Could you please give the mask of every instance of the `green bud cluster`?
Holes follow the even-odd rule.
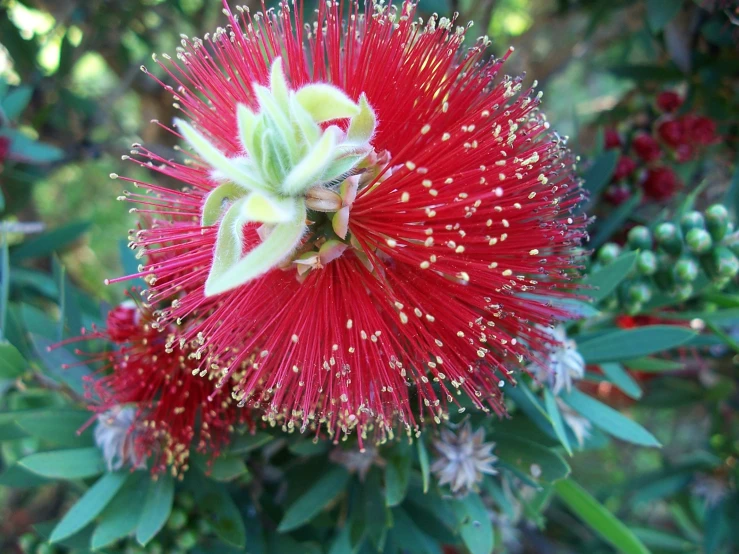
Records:
[[[682,215],[677,222],[667,221],[658,223],[651,228],[641,225],[632,228],[627,235],[626,249],[638,252],[634,268],[628,278],[620,285],[617,298],[612,300],[613,308],[620,308],[631,314],[639,313],[657,292],[669,295],[679,301],[686,300],[694,296],[698,282],[705,279],[712,284],[712,290],[721,290],[736,280],[739,269],[739,233],[735,230],[728,211],[722,204],[714,204],[702,212],[690,211]],[[623,248],[614,243],[606,243],[596,254],[596,264],[607,266],[623,254]]]

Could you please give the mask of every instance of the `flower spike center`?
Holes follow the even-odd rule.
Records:
[[[359,166],[372,151],[370,141],[375,131],[376,117],[365,96],[354,102],[341,89],[325,83],[312,83],[293,91],[288,85],[280,58],[276,58],[271,67],[269,88],[255,84],[254,91],[259,110],[255,112],[243,104],[237,105],[238,141],[245,155],[229,157],[187,122],[177,119],[177,126],[190,146],[211,169],[211,177],[221,184],[209,193],[202,207],[201,222],[203,226],[218,225],[218,235],[210,272],[205,285],[205,296],[212,296],[235,288],[283,264],[293,256],[309,229],[306,219],[308,211],[330,213],[333,232],[342,242],[347,237],[349,210],[357,192]],[[248,224],[261,224],[268,227],[263,242],[242,256],[244,227]],[[346,130],[327,122],[349,119]],[[334,246],[331,252],[344,252]]]

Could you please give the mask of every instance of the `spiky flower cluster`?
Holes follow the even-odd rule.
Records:
[[[465,29],[455,28],[451,19],[434,17],[425,23],[415,18],[416,3],[408,1],[400,7],[319,1],[315,23],[304,26],[302,4],[253,14],[247,8],[224,9],[229,25],[202,39],[184,39],[176,57],[157,62],[171,83],[182,116],[173,131],[192,149],[183,162],[166,160],[138,144],[129,159],[184,184],[180,191],[125,178],[147,194],[126,192],[122,198],[139,204],[143,228],[133,234],[131,245],[145,261],[137,275],[149,283],[148,299],[174,359],[217,379],[216,399],[231,393],[236,403],[260,411],[265,421],[288,430],[326,429],[333,438],[357,428],[361,442],[371,432],[382,441],[400,424],[410,435],[427,416],[439,422],[464,393],[481,409],[504,413],[500,386],[514,380],[515,369],[536,361],[545,365],[553,338],[544,328],[567,314],[550,303],[552,297],[572,296],[586,218],[572,211],[581,195],[569,154],[538,111],[540,94],[522,88],[522,79],[497,76],[505,59],[486,59],[487,38],[465,49]]]

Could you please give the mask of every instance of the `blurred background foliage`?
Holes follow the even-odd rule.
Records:
[[[116,199],[121,189],[107,177],[112,173],[143,175],[145,171],[121,160],[134,143],[142,142],[166,157],[174,156],[175,139],[151,121],[172,122],[172,95],[139,70],[155,53],[173,52],[182,35],[201,36],[222,23],[220,0],[0,0],[0,206],[14,274],[2,283],[14,304],[7,317],[23,319],[22,327],[37,332],[44,324],[37,312],[57,310],[61,281],[82,305],[80,321],[86,324],[100,319],[97,297],[115,304],[122,299],[123,286],[104,286],[103,279],[119,275],[137,263],[110,245],[123,240],[136,221]],[[550,122],[583,158],[581,166],[593,196],[590,210],[601,216],[593,229],[600,244],[674,206],[659,202],[641,209],[641,216],[600,199],[612,182],[618,156],[609,154],[604,128],[615,128],[625,135],[651,127],[657,117],[653,102],[660,90],[675,89],[684,99],[683,113],[699,113],[714,120],[720,140],[707,145],[695,164],[678,170],[684,197],[701,184],[699,205],[723,200],[736,217],[739,197],[737,126],[739,122],[739,14],[736,1],[718,0],[420,0],[423,14],[459,12],[458,23],[476,22],[468,38],[489,34],[494,55],[502,55],[511,44],[516,50],[504,69],[511,74],[524,73],[544,91],[544,108]],[[591,382],[594,393],[636,416],[665,446],[661,451],[620,444],[570,459],[576,478],[621,517],[641,529],[640,538],[657,552],[731,552],[726,536],[738,531],[715,527],[731,520],[714,517],[713,504],[687,486],[698,483],[726,490],[732,470],[723,463],[739,454],[736,388],[736,311],[739,306],[735,292],[721,296],[719,307],[734,310],[735,317],[716,322],[729,349],[720,370],[706,373],[705,349],[687,348],[677,354],[682,374],[659,379],[639,405],[603,382]],[[1,510],[0,550],[6,551],[1,539],[27,529],[31,511],[36,522],[57,513],[64,501],[58,489],[29,500],[0,488],[0,502],[12,506],[34,503],[28,510]],[[555,545],[578,545],[577,552],[611,552],[599,538],[558,505],[547,511],[547,532]],[[534,533],[530,552],[570,552],[541,543]],[[630,183],[627,197],[641,194],[638,184]],[[5,337],[11,337],[15,323],[9,320]],[[59,252],[60,261],[51,261],[51,251]],[[655,362],[644,380],[651,383]],[[533,512],[527,514],[534,523],[539,516]],[[721,346],[721,339],[703,346]]]

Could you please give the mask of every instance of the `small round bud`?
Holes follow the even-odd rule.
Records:
[[[633,249],[646,250],[652,248],[652,235],[647,227],[640,225],[631,229],[628,234],[628,245]]]
[[[698,263],[691,258],[683,257],[674,264],[672,275],[675,282],[681,284],[692,283],[697,278],[699,271]]]
[[[696,211],[690,211],[683,215],[680,221],[681,227],[684,233],[688,233],[692,229],[697,229],[695,228],[704,229],[705,227],[705,221],[703,216],[700,212]]]
[[[658,264],[656,255],[650,250],[644,250],[638,254],[636,264],[637,270],[641,275],[650,276],[657,272]]]
[[[628,299],[624,304],[624,308],[625,312],[629,315],[635,315],[639,313],[642,309],[643,305],[641,303],[632,301]]]
[[[710,234],[705,229],[693,228],[686,233],[685,242],[690,251],[696,254],[704,254],[710,251],[713,245],[713,242]]]
[[[672,292],[672,295],[681,301],[688,300],[693,294],[694,290],[692,284],[681,284],[676,286]]]
[[[681,242],[677,227],[672,223],[667,222],[659,224],[655,229],[654,236],[658,245],[667,252],[675,255],[679,254],[682,248],[682,242]]]
[[[711,253],[712,265],[716,275],[720,279],[730,279],[735,277],[739,271],[739,260],[735,254],[728,248],[723,246],[719,246]]]
[[[198,537],[196,531],[188,530],[178,536],[176,540],[178,546],[186,551],[188,551],[196,545],[198,541]]]
[[[185,512],[179,509],[173,509],[167,522],[167,528],[171,530],[178,530],[184,528],[187,523],[188,518]]]
[[[24,533],[18,540],[18,545],[23,553],[31,553],[33,548],[37,541],[36,536],[32,533]]]
[[[184,492],[177,495],[176,499],[176,503],[180,506],[187,511],[191,511],[195,506],[195,498],[190,492]]]
[[[652,299],[652,289],[646,282],[637,281],[628,285],[626,292],[627,299],[632,303],[644,304]]]
[[[720,242],[729,231],[729,213],[726,207],[721,204],[715,204],[706,209],[705,214],[706,225],[714,241]]]
[[[607,243],[599,250],[598,255],[598,261],[605,265],[612,263],[621,253],[621,247],[614,243]]]
[[[48,543],[42,543],[38,544],[35,550],[35,554],[53,554],[54,550],[53,546]]]

